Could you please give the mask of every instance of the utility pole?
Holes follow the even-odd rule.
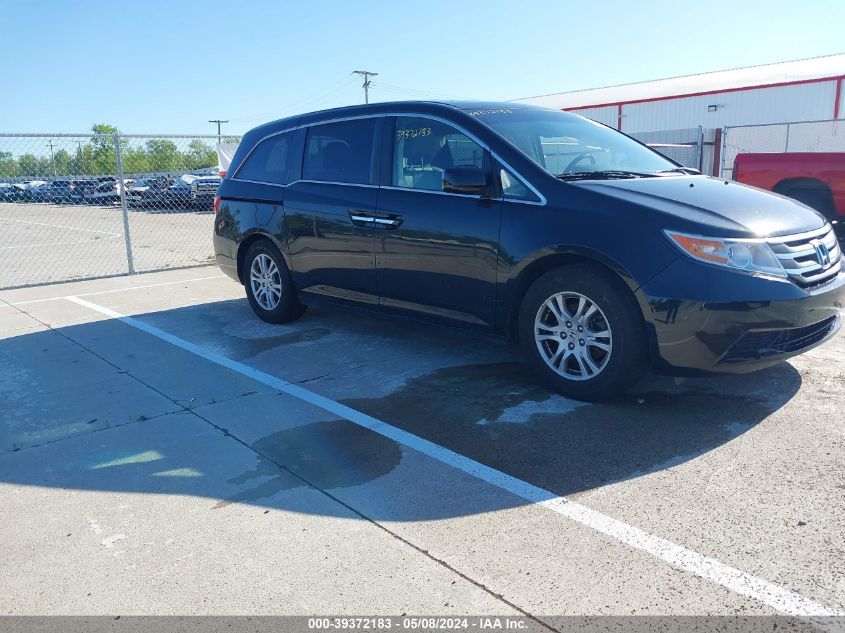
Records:
[[[77,167],[79,172],[82,173],[84,170],[83,160],[82,145],[82,141],[78,140],[74,142],[76,142],[78,146],[77,157]]]
[[[379,75],[375,72],[357,70],[352,73],[357,74],[363,77],[363,86],[365,94],[365,103],[369,104],[368,95],[368,90],[371,84],[369,77]]]
[[[217,125],[218,137],[218,144],[222,143],[221,128],[221,124],[223,123],[227,123],[230,121],[226,120],[221,120],[217,119],[219,120],[210,120],[207,122],[212,123],[216,123]]]
[[[51,161],[53,170],[53,174],[55,178],[57,175],[56,167],[53,148],[54,148],[54,144],[51,139],[48,143],[48,146],[50,147],[51,157]]]

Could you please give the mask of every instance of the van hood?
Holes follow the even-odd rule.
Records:
[[[827,222],[822,215],[802,203],[764,190],[731,181],[701,176],[668,176],[614,180],[569,182],[573,186],[649,208],[663,214],[676,217],[688,223],[707,225],[714,237],[763,237],[796,234],[820,228]],[[667,218],[667,228],[672,228],[671,219]]]

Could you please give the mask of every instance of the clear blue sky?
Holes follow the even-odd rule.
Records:
[[[376,70],[372,100],[445,97],[507,99],[844,52],[845,2],[833,0],[759,0],[550,2],[402,0],[357,2],[214,0],[79,1],[5,0],[0,13],[0,54],[5,72],[0,93],[0,131],[86,131],[95,122],[111,123],[126,133],[197,133],[214,131],[207,119],[230,119],[223,132],[240,133],[262,122],[295,113],[364,101],[359,79],[349,74],[355,69]]]

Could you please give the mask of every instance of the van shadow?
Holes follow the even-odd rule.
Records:
[[[386,437],[254,381],[113,319],[17,336],[0,341],[0,361],[5,368],[0,383],[0,483],[115,492],[206,496],[215,510],[237,502],[307,513],[348,514],[344,505],[304,502],[301,492],[309,483],[354,506],[371,518],[402,521],[448,518],[514,507],[528,502],[506,493],[467,494],[479,481],[428,459]],[[789,401],[801,386],[801,375],[786,362],[755,374],[690,380],[677,384],[671,379],[649,378],[627,394],[608,402],[589,404],[568,400],[535,384],[513,348],[500,341],[452,329],[329,308],[311,310],[298,323],[273,327],[256,321],[243,301],[225,301],[141,315],[137,318],[203,347],[308,389],[410,433],[560,496],[572,496],[604,485],[664,470],[716,449],[755,426]],[[194,392],[182,384],[190,375]]]

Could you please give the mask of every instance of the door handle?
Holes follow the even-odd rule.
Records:
[[[375,223],[375,219],[370,211],[359,209],[349,209],[349,215],[353,225],[364,228],[372,228]]]
[[[362,213],[358,212],[350,212],[350,218],[354,224],[359,225],[364,225],[371,226],[374,222],[374,218],[367,216]]]
[[[365,228],[393,229],[397,228],[402,224],[403,220],[399,214],[385,213],[359,209],[349,209],[349,215],[353,225]]]
[[[386,228],[396,228],[400,226],[403,222],[402,218],[398,216],[392,217],[378,217],[374,218],[377,227]]]

